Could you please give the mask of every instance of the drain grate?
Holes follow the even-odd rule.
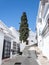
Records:
[[[17,62],[13,65],[21,65],[21,63],[19,62]]]

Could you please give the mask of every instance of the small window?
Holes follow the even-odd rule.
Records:
[[[12,54],[16,54],[16,42],[13,42],[13,49]]]

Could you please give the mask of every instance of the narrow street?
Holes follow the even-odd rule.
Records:
[[[49,0],[36,0],[38,1],[34,0],[0,0],[0,65],[49,65]]]

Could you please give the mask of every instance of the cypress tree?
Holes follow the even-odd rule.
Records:
[[[20,39],[21,43],[23,39],[23,42],[26,42],[29,35],[29,29],[27,17],[26,12],[23,12],[22,16],[21,17],[21,21],[19,30],[20,32]]]

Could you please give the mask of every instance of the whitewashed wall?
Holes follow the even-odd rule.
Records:
[[[4,39],[9,41],[10,39],[11,43],[11,49],[13,49],[13,41],[17,43],[15,44],[19,43],[20,42],[19,39],[19,32],[15,30],[15,28],[10,29],[0,20],[0,65],[1,65],[2,61],[3,63],[2,58],[3,47]],[[16,56],[12,55],[12,51],[11,50],[10,57],[11,58],[15,57]],[[17,46],[18,45],[16,45],[16,46]],[[16,54],[15,53],[15,55],[16,55]],[[4,60],[5,60],[5,59],[4,58]]]
[[[40,11],[39,13],[40,9],[42,11],[42,9],[40,7],[38,10],[37,23],[36,21],[37,25],[36,23],[37,30],[37,34],[38,46],[41,51],[42,51],[44,57],[45,55],[49,60],[49,31],[43,36],[42,31],[46,29],[45,28],[47,21],[49,17],[49,3],[46,3],[44,8],[42,18],[41,16],[42,22],[42,24],[39,24],[39,20],[40,16],[39,18],[40,14],[39,15]],[[39,31],[41,28],[41,33],[42,35],[39,35]],[[38,4],[41,6],[42,6],[42,4]],[[42,12],[40,13],[42,14]],[[40,26],[41,26],[41,27],[40,28]],[[44,33],[45,33],[45,32],[44,31]]]
[[[44,40],[43,49],[42,51],[44,56],[46,56],[49,60],[49,36],[47,36],[47,37],[42,40]]]
[[[29,32],[28,43],[28,45],[32,45],[37,43],[36,37],[36,33],[31,30]]]
[[[0,65],[1,65],[2,61],[2,57],[3,47],[4,35],[1,31],[0,33]]]
[[[19,37],[19,33],[14,27],[10,27],[10,29],[12,33],[13,37],[14,36],[17,43],[20,43]]]

